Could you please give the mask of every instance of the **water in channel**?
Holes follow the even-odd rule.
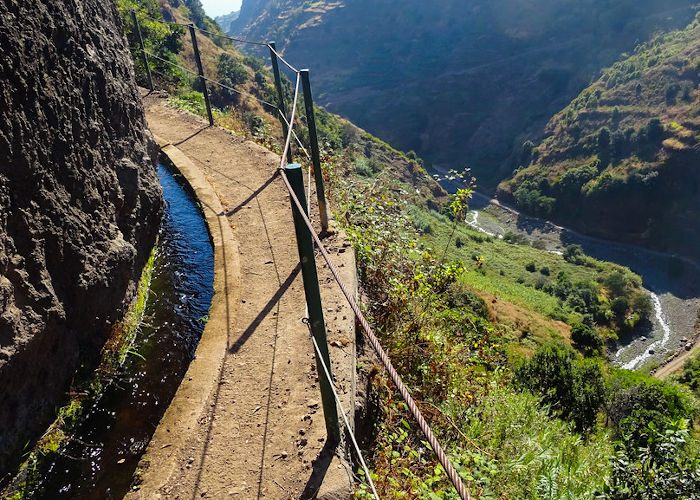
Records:
[[[92,407],[86,408],[86,416],[54,462],[50,463],[35,497],[50,499],[101,499],[122,498],[129,489],[137,464],[189,365],[204,327],[213,293],[213,251],[205,223],[194,199],[178,182],[174,174],[160,164],[159,174],[167,205],[160,232],[150,290],[142,323],[133,346],[134,354],[128,354],[119,374],[107,387]]]

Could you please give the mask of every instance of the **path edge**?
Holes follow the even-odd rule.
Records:
[[[199,431],[198,419],[206,412],[205,408],[210,394],[215,390],[219,380],[222,364],[227,351],[231,326],[237,314],[241,295],[241,276],[238,245],[219,199],[204,173],[179,149],[161,138],[154,136],[162,152],[179,172],[191,188],[202,209],[214,250],[214,272],[213,287],[214,293],[209,311],[209,317],[191,363],[176,393],[156,429],[134,475],[136,485],[124,498],[143,499],[163,498],[161,492],[179,468],[179,462],[192,435]]]

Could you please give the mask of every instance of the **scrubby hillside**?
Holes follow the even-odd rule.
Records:
[[[512,199],[522,209],[559,220],[607,237],[634,240],[661,248],[682,251],[695,258],[700,235],[696,221],[700,211],[700,95],[700,24],[696,21],[683,30],[657,36],[617,62],[550,121],[546,130],[547,138],[538,145],[526,142],[521,155],[522,166],[511,180],[501,184],[499,194]]]
[[[323,1],[281,0],[244,0],[238,20],[233,25],[233,33],[253,40],[275,40],[289,57],[309,67],[322,104],[398,148],[416,151],[430,169],[441,171],[470,166],[482,189],[492,189],[516,167],[510,153],[530,136],[537,137],[548,120],[580,92],[625,50],[632,50],[638,40],[646,40],[656,29],[680,29],[693,19],[689,0],[641,1],[550,0],[535,2],[520,0],[478,1],[368,0]]]
[[[631,332],[651,314],[651,302],[641,287],[641,278],[627,269],[586,257],[577,246],[568,246],[560,256],[510,234],[501,239],[477,232],[464,225],[471,187],[448,197],[423,168],[422,160],[413,153],[404,154],[343,119],[320,108],[316,110],[323,152],[322,172],[338,224],[345,229],[355,248],[365,311],[395,365],[476,498],[638,498],[645,497],[673,498],[685,494],[700,494],[700,462],[697,451],[697,400],[678,384],[663,383],[635,372],[613,368],[606,360],[607,349],[614,347],[618,332]],[[451,498],[452,487],[399,396],[359,340],[358,390],[367,396],[368,406],[357,413],[357,425],[381,498],[398,496]],[[281,152],[280,127],[275,113],[246,96],[228,95],[212,84],[216,123]],[[242,57],[216,35],[208,46],[209,67],[217,79],[230,78],[236,88],[276,103],[270,75],[258,59]],[[171,87],[171,105],[204,115],[203,95],[192,90],[193,80],[160,80]],[[306,4],[301,13],[316,13],[310,25],[324,26],[324,14],[367,3],[318,3]],[[151,13],[185,21],[187,12],[161,0],[161,10]],[[280,13],[262,3],[260,12],[242,11],[241,15],[260,19]],[[186,49],[167,57],[190,65]],[[307,66],[305,56],[289,55],[292,63]],[[303,105],[299,137],[306,143]],[[359,498],[368,497],[364,480],[356,492]],[[306,162],[301,149],[295,149],[295,160]],[[292,85],[284,82],[285,91],[289,99]]]

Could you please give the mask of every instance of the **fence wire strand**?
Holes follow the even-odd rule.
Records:
[[[315,349],[317,358],[319,359],[324,371],[325,376],[328,381],[344,421],[345,426],[351,439],[353,445],[372,491],[376,499],[380,500],[371,476],[370,470],[366,464],[352,428],[346,415],[346,413],[335,388],[334,381],[324,360],[317,342],[312,333],[309,317],[302,320],[309,330],[309,333]]]
[[[185,23],[170,22],[166,21],[163,19],[158,19],[148,15],[144,14],[140,14],[141,17],[148,19],[152,21],[156,22],[170,26],[179,26],[186,27],[189,25]]]
[[[268,44],[264,42],[257,42],[243,39],[230,36],[226,34],[220,33],[215,33],[195,26],[195,29],[201,32],[209,35],[215,37],[219,37],[233,41],[242,43],[247,44],[259,46],[268,46]]]
[[[292,200],[333,276],[380,359],[409,408],[462,500],[472,500],[469,492],[433,433],[418,407],[361,311],[353,296],[349,292],[337,269],[313,227],[307,214],[310,207],[305,211],[295,194],[288,180],[284,168],[287,154],[293,137],[309,160],[311,158],[294,131],[294,124],[299,94],[300,72],[283,58],[270,44],[250,41],[213,33],[195,26],[195,29],[212,36],[220,36],[238,42],[261,46],[267,46],[274,55],[296,74],[295,90],[290,119],[286,118],[279,107],[250,94],[205,77],[203,79],[244,96],[248,96],[262,103],[278,110],[287,125],[288,131],[280,162],[281,177],[284,182]],[[315,348],[331,386],[333,393],[351,437],[354,445],[375,497],[379,498],[346,416],[335,389],[327,367],[320,354],[318,345],[312,337]],[[144,50],[146,55],[199,77],[199,74],[180,65]],[[148,19],[170,25],[189,26],[188,24],[166,22],[144,15]],[[311,171],[309,166],[309,172],[307,204],[310,204]],[[152,69],[153,72],[167,78],[162,72]]]
[[[291,142],[293,127],[289,125],[287,135],[281,157],[280,166],[280,170],[282,170],[284,166],[286,160],[287,154],[291,145]],[[301,74],[297,73],[293,103],[289,123],[293,123],[297,105],[299,93],[300,75]]]
[[[299,70],[286,61],[280,53],[268,43],[269,44],[266,44],[272,53],[280,60],[292,71],[298,74]]]
[[[395,385],[404,399],[443,467],[462,500],[471,500],[470,494],[459,475],[434,435],[431,429],[414,400],[395,369],[369,324],[362,313],[357,303],[342,279],[339,272],[306,215],[287,178],[285,171],[281,169],[281,177],[285,184],[291,198],[334,277],[355,315],[361,324],[370,342],[377,353]]]

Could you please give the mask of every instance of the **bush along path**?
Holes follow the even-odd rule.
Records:
[[[215,377],[206,396],[186,388],[195,381],[189,372],[160,425],[141,464],[139,483],[131,498],[250,498],[255,497],[294,498],[329,495],[343,498],[351,495],[352,469],[325,446],[325,429],[312,342],[305,324],[305,300],[288,194],[277,172],[279,157],[258,145],[206,123],[195,116],[167,107],[165,97],[151,93],[144,100],[149,126],[167,151],[173,151],[200,170],[215,192],[238,245],[240,264],[240,296],[225,321],[226,349],[219,366],[206,366],[194,376]],[[354,322],[352,312],[322,263],[317,261],[333,371],[337,389],[346,408],[354,408]],[[327,237],[326,244],[347,283],[356,283],[353,251],[339,234]],[[192,399],[200,399],[202,404],[190,405]],[[319,220],[312,205],[312,219]]]

